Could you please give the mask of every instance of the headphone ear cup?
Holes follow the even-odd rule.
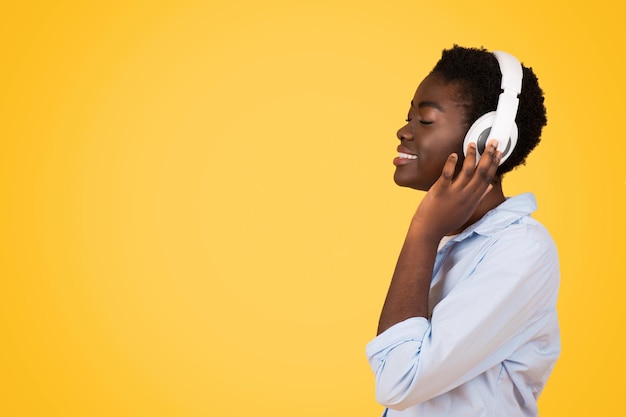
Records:
[[[466,154],[469,143],[476,143],[478,158],[484,152],[495,118],[496,112],[493,111],[485,114],[475,121],[468,131],[463,144],[463,152],[466,157]],[[517,141],[518,131],[517,126],[514,122],[510,138],[506,138],[506,145],[502,146],[502,140],[498,149],[503,153],[500,161],[500,165],[509,157],[512,152]]]

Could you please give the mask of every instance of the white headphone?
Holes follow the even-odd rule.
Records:
[[[501,87],[503,91],[499,97],[496,110],[482,115],[470,128],[466,135],[463,146],[464,153],[466,153],[468,144],[474,142],[477,146],[478,159],[491,139],[498,139],[498,150],[502,152],[500,165],[510,156],[516,146],[518,135],[518,129],[515,122],[519,101],[518,96],[521,92],[523,73],[521,64],[514,56],[502,51],[493,52],[498,61],[502,76]]]

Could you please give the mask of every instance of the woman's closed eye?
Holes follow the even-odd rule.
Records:
[[[426,120],[419,120],[419,123],[424,125],[428,125],[433,123],[432,121]],[[405,121],[408,123],[409,123],[413,120],[411,118],[407,118]]]

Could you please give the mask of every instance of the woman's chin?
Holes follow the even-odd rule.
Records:
[[[426,187],[419,178],[414,175],[406,175],[406,173],[398,172],[398,169],[394,174],[394,180],[395,184],[401,187],[404,187],[422,191],[426,191],[431,187]]]
[[[398,186],[405,187],[414,188],[415,180],[416,180],[415,175],[406,175],[410,173],[408,173],[404,170],[396,169],[394,176],[394,181]]]

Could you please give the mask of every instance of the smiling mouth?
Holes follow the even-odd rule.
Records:
[[[401,152],[399,152],[398,155],[399,158],[404,159],[417,159],[417,155],[409,154]]]

